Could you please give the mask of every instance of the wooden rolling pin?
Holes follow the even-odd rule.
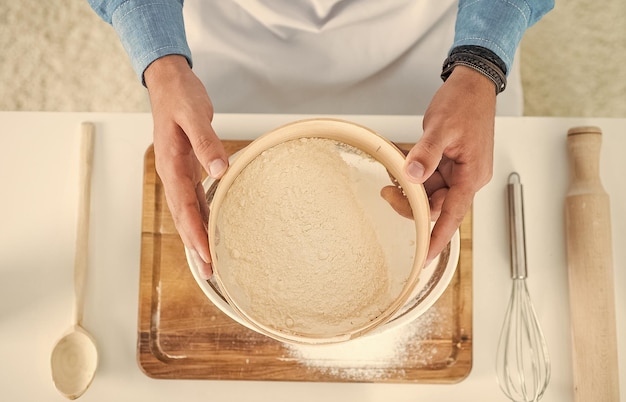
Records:
[[[602,185],[599,174],[599,167],[602,132],[598,127],[575,127],[568,131],[567,141],[570,175],[570,180],[565,205],[565,218],[569,285],[570,312],[572,331],[573,367],[575,398],[577,402],[603,401],[608,402],[619,401],[619,385],[616,328],[612,244],[609,197]]]

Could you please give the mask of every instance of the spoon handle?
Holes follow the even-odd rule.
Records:
[[[81,140],[79,170],[79,196],[76,235],[76,241],[74,275],[75,304],[74,315],[74,323],[79,326],[82,324],[84,305],[86,276],[88,260],[89,224],[90,212],[91,190],[91,181],[94,147],[94,136],[95,128],[93,123],[83,122],[81,125]]]

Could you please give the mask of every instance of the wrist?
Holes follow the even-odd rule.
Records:
[[[444,62],[442,69],[441,78],[445,81],[450,77],[454,70],[461,66],[471,69],[489,79],[495,86],[495,93],[498,94],[506,89],[506,66],[499,57],[488,49],[477,46],[461,46],[452,50],[449,56]]]
[[[450,74],[446,82],[460,82],[471,88],[472,92],[491,96],[495,97],[498,93],[494,91],[494,84],[492,80],[474,69],[463,65],[457,65]]]
[[[180,74],[191,70],[186,57],[179,55],[167,55],[160,58],[151,63],[144,71],[144,80],[147,88],[150,89],[151,86],[158,82],[164,82],[164,80],[170,80]]]

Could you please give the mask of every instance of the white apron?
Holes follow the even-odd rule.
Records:
[[[455,0],[185,0],[184,7],[186,30],[194,64],[193,69],[205,85],[217,112],[232,113],[372,114],[423,114],[437,89],[441,86],[441,67],[453,40],[457,4]],[[521,115],[523,104],[519,68],[515,65],[509,75],[507,90],[498,96],[498,115]]]

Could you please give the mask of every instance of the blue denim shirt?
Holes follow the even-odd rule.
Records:
[[[101,18],[113,26],[130,58],[134,70],[143,83],[143,72],[155,60],[166,55],[175,54],[185,56],[192,65],[191,53],[186,38],[182,12],[183,0],[88,0],[91,6]],[[463,45],[478,45],[489,49],[500,57],[510,71],[515,52],[526,29],[535,23],[554,6],[554,0],[459,0],[454,41],[451,48]]]
[[[554,7],[554,0],[460,0],[456,22],[454,42],[452,48],[464,45],[478,45],[489,49],[499,56],[506,65],[508,73],[511,68],[515,52],[526,30],[535,23],[544,15]]]

